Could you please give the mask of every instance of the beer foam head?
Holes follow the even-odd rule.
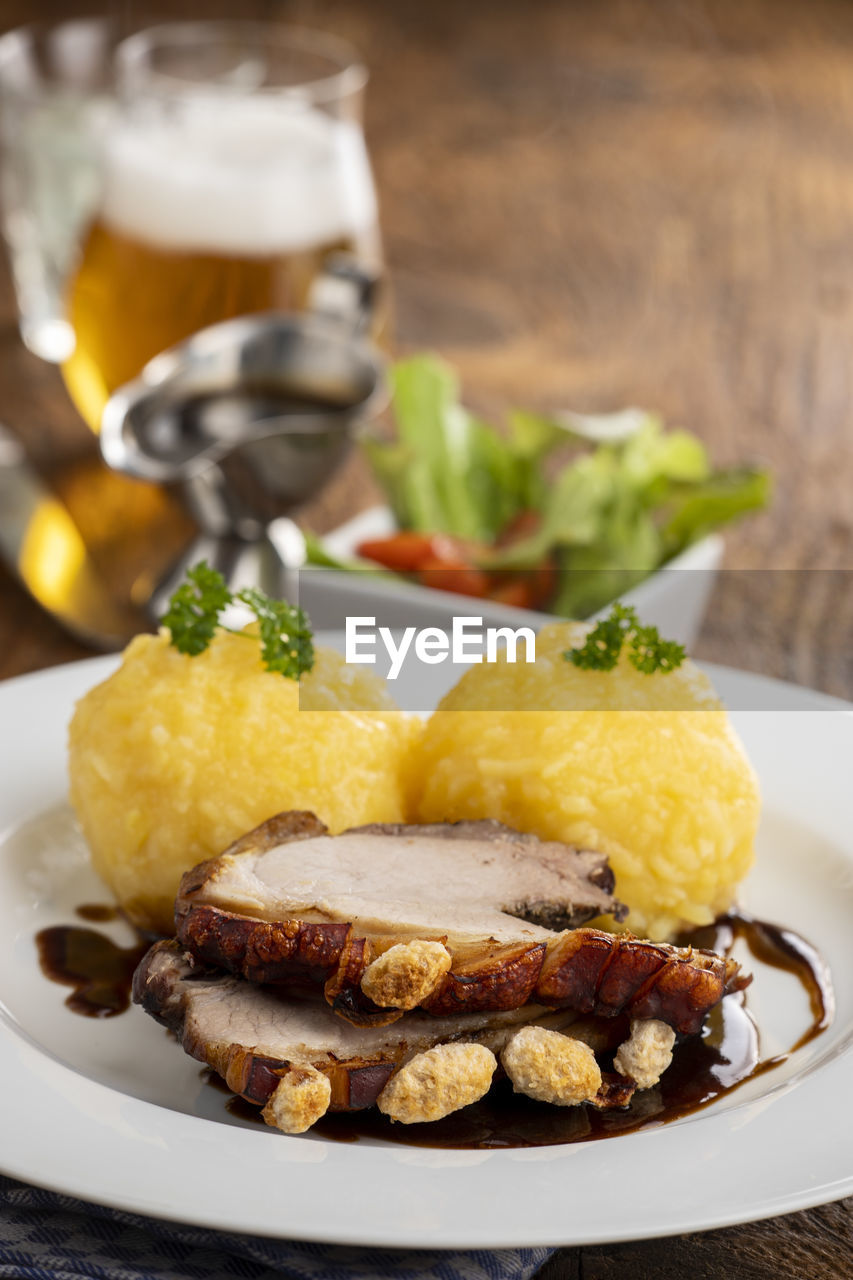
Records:
[[[273,100],[239,99],[224,106],[209,99],[186,105],[178,120],[131,118],[117,126],[108,144],[101,216],[115,231],[158,247],[242,256],[260,256],[299,251],[341,240],[370,228],[376,220],[375,196],[363,135],[355,124],[330,118],[314,108]]]

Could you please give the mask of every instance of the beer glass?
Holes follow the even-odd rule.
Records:
[[[212,323],[246,313],[305,308],[312,283],[331,254],[350,253],[368,270],[380,271],[381,259],[375,191],[361,124],[361,103],[367,73],[341,41],[318,33],[261,23],[202,22],[166,24],[134,35],[119,45],[116,56],[118,115],[105,143],[100,201],[67,292],[67,314],[75,336],[75,349],[63,365],[63,375],[75,404],[95,431],[111,391],[136,376],[149,358]]]

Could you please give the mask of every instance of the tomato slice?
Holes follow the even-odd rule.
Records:
[[[356,548],[358,554],[397,572],[415,572],[428,566],[447,564],[457,566],[467,566],[471,561],[465,545],[461,540],[446,534],[426,534],[408,530],[402,530],[382,538],[363,540]]]
[[[490,598],[499,603],[525,609],[531,609],[536,602],[530,581],[519,578],[512,578],[493,582],[489,591]]]
[[[461,564],[452,565],[436,559],[420,567],[418,578],[423,585],[457,594],[483,599],[489,596],[489,577],[485,572],[474,567]]]
[[[396,572],[414,574],[422,584],[457,594],[483,599],[488,599],[522,608],[534,608],[544,603],[552,592],[555,584],[554,565],[547,559],[539,569],[514,573],[503,571],[489,571],[477,566],[476,559],[486,549],[447,534],[426,534],[409,530],[401,530],[382,538],[363,540],[357,547],[358,554]],[[528,527],[536,513],[522,513]]]
[[[432,557],[433,536],[412,531],[400,531],[394,534],[382,538],[363,540],[356,549],[359,555],[394,570],[401,572],[414,572],[420,567],[423,561]]]

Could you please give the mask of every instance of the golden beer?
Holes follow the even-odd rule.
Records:
[[[68,287],[67,310],[77,345],[62,369],[68,389],[85,420],[97,431],[105,402],[116,388],[138,375],[147,360],[204,327],[248,312],[305,308],[312,283],[331,253],[351,252],[370,268],[378,268],[380,256],[375,193],[362,131],[354,114],[335,115],[326,99],[341,76],[309,86],[323,102],[322,109],[309,96],[229,89],[191,79],[187,84],[170,71],[164,82],[150,49],[133,41],[126,42],[126,72],[145,70],[140,98],[119,118],[106,141],[101,206],[83,244],[79,264]],[[278,53],[283,68],[290,68],[291,46],[272,47],[267,29],[213,24],[166,27],[146,43],[171,55],[175,40],[182,75],[187,58],[214,57],[234,76],[261,61],[272,78]],[[249,51],[245,63],[238,55],[243,46]],[[356,97],[364,80],[355,78]]]
[[[278,255],[233,257],[220,254],[163,248],[127,236],[98,220],[86,239],[82,262],[70,290],[67,313],[76,337],[75,349],[62,368],[64,380],[78,410],[93,429],[97,431],[105,403],[115,389],[136,376],[150,358],[213,322],[263,310],[298,310],[305,307],[312,283],[331,254],[348,251],[366,258],[356,237]]]

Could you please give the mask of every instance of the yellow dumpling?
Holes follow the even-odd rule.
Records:
[[[536,662],[511,664],[504,660],[472,667],[441,702],[412,758],[415,817],[422,821],[492,817],[541,836],[606,852],[616,877],[616,896],[631,907],[626,927],[643,936],[666,940],[682,927],[708,923],[731,905],[736,888],[751,864],[760,808],[757,778],[732,727],[706,676],[689,660],[673,672],[646,675],[635,670],[624,653],[614,671],[583,671],[562,657],[565,650],[581,645],[588,629],[581,624],[563,623],[545,627],[537,638]]]
[[[263,669],[256,640],[220,632],[207,651],[193,658],[176,652],[166,634],[137,636],[128,647],[118,670],[79,701],[71,724],[69,750],[70,797],[91,850],[95,867],[130,918],[143,929],[171,933],[174,900],[181,874],[273,814],[288,809],[312,809],[334,831],[372,821],[401,821],[405,818],[404,779],[407,753],[420,726],[397,710],[381,681],[362,668],[347,667],[338,653],[318,649],[314,669],[298,683]],[[315,710],[299,710],[300,687],[303,699]]]

